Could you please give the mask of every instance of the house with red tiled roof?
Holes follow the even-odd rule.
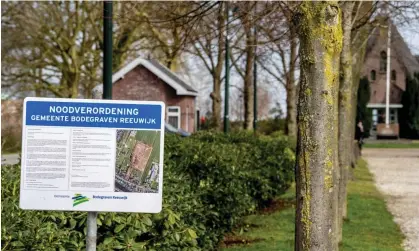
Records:
[[[363,69],[363,76],[367,76],[370,83],[371,96],[367,106],[372,112],[372,124],[370,134],[373,137],[377,135],[385,134],[385,123],[386,91],[387,67],[387,55],[388,33],[388,28],[382,26],[378,26],[373,30],[367,43],[365,59]],[[403,93],[406,89],[406,76],[412,76],[415,72],[419,72],[419,61],[412,54],[409,48],[395,25],[391,22],[390,71],[390,94],[389,119],[391,130],[388,130],[392,136],[399,136],[398,116],[399,110],[404,107],[401,102]]]
[[[196,130],[196,109],[195,100],[198,93],[193,87],[165,66],[155,60],[149,60],[138,58],[123,67],[112,76],[113,87],[112,90],[112,97],[116,100],[133,100],[156,101],[161,101],[165,103],[166,107],[166,123],[175,130],[179,129],[186,132],[191,133]],[[93,89],[93,94],[95,98],[102,98],[103,86],[101,83]]]

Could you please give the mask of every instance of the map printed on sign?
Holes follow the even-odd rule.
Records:
[[[164,130],[164,102],[158,102],[68,99],[33,98],[26,98],[24,102],[22,139],[21,178],[20,208],[24,209],[39,210],[130,212],[139,212],[158,213],[162,207],[162,193]]]

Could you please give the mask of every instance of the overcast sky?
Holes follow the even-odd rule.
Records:
[[[418,20],[415,24],[407,26],[399,27],[398,29],[405,41],[408,45],[413,55],[419,55],[419,24]]]

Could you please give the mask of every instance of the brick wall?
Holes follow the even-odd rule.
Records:
[[[195,128],[195,97],[189,96],[177,96],[175,95],[171,97],[168,97],[166,104],[166,106],[180,106],[181,112],[181,128],[186,131],[190,132],[194,132]]]
[[[194,132],[195,128],[195,97],[191,96],[178,96],[175,90],[147,69],[141,66],[134,69],[125,75],[123,79],[121,79],[113,84],[113,99],[120,100],[134,100],[157,101],[163,101],[168,106],[180,106],[181,112],[181,128],[186,131],[190,132]]]
[[[363,72],[363,76],[367,76],[370,82],[371,92],[370,103],[385,103],[386,85],[386,72],[380,72],[380,55],[381,51],[387,52],[387,35],[381,36],[376,40],[376,44],[372,47],[371,51],[366,55]],[[401,96],[406,87],[405,79],[406,77],[404,67],[398,59],[398,55],[395,55],[396,50],[392,47],[391,54],[391,65],[390,69],[396,71],[396,80],[391,80],[390,93],[390,103],[396,104],[401,102]],[[376,79],[372,81],[371,74],[371,70],[375,70],[376,74]]]

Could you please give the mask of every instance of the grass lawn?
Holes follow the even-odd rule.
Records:
[[[397,225],[393,222],[391,214],[387,210],[381,194],[377,190],[373,183],[373,179],[367,168],[365,161],[361,160],[354,172],[355,180],[350,182],[348,186],[348,220],[344,222],[343,231],[343,241],[340,250],[369,251],[403,251],[401,245],[403,237]],[[244,231],[239,229],[236,234],[226,237],[227,246],[222,248],[223,251],[265,251],[274,250],[283,251],[294,251],[294,228],[295,206],[291,205],[294,200],[294,186],[279,200],[291,202],[291,204],[272,213],[262,213],[255,215],[248,216],[245,220]],[[230,245],[231,240],[240,240],[247,243]]]
[[[403,143],[392,142],[374,143],[370,143],[366,142],[363,146],[363,148],[419,148],[419,142]]]

